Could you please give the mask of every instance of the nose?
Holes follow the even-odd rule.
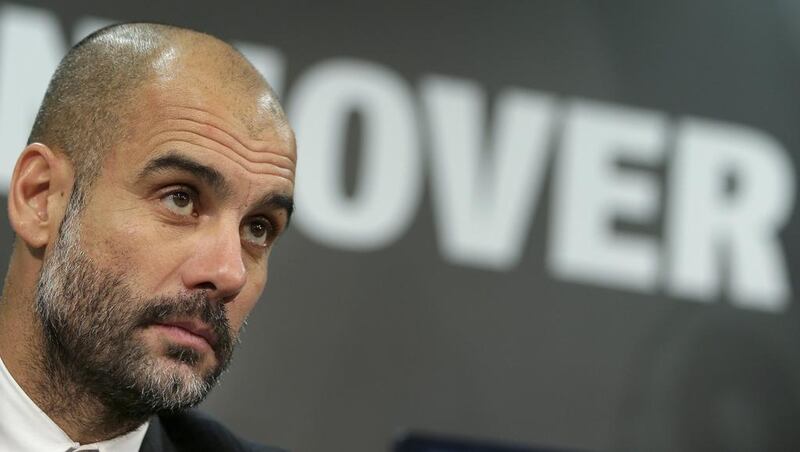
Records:
[[[190,258],[185,261],[182,276],[184,286],[191,290],[203,289],[208,291],[211,298],[223,302],[231,301],[239,294],[244,287],[247,280],[246,269],[244,265],[241,242],[236,228],[232,231],[220,230],[210,231],[198,240],[193,246]]]

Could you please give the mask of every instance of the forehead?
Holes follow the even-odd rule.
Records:
[[[290,195],[293,190],[296,162],[294,135],[283,117],[274,114],[270,93],[266,92],[260,95],[229,93],[198,84],[186,83],[163,83],[143,87],[140,106],[133,111],[129,121],[128,139],[122,139],[113,159],[134,171],[146,166],[148,162],[169,153],[180,152],[230,175],[234,181],[246,181],[250,184],[265,185]]]

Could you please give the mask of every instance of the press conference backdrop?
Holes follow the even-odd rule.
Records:
[[[203,406],[243,436],[300,451],[385,451],[397,433],[409,429],[530,444],[591,450],[704,451],[800,450],[800,335],[795,277],[800,261],[796,194],[800,131],[800,6],[793,1],[617,2],[584,1],[220,2],[0,1],[0,181],[5,188],[51,73],[70,43],[111,21],[152,20],[203,29],[234,42],[274,84],[297,132],[300,157],[295,221],[272,255],[269,286],[251,318],[229,375]],[[12,237],[4,218],[0,246],[9,251]]]

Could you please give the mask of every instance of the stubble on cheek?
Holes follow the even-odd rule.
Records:
[[[168,306],[181,304],[180,299],[162,299],[162,309],[141,310],[142,306],[134,306],[145,300],[152,307],[154,300],[154,293],[141,293],[126,300],[129,304],[124,310],[130,312],[124,325],[118,327],[129,330],[129,339],[147,358],[151,365],[177,370],[183,373],[190,371],[198,377],[206,379],[211,375],[218,374],[229,362],[233,344],[238,341],[238,326],[232,329],[226,321],[223,326],[218,315],[214,316],[213,326],[222,342],[219,347],[198,348],[179,345],[160,334],[153,326],[160,319],[184,315],[191,317],[210,316],[208,309],[202,309],[196,301],[183,303],[186,309],[176,308],[168,314],[163,312]],[[94,249],[103,250],[97,260],[111,263],[105,267],[116,269],[126,269],[124,278],[128,286],[136,286],[139,292],[156,292],[171,276],[176,264],[169,262],[170,252],[160,243],[171,238],[171,230],[167,225],[149,226],[138,224],[131,224],[118,230],[117,235],[127,239],[118,240],[110,236],[103,239],[101,247]],[[223,309],[226,318],[230,313]],[[205,318],[206,324],[213,319]],[[206,299],[205,304],[214,303]],[[155,280],[155,288],[150,287]],[[189,369],[177,369],[185,366]]]

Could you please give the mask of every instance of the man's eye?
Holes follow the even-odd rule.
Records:
[[[162,198],[162,201],[167,208],[178,215],[183,215],[187,216],[195,214],[195,206],[194,197],[189,193],[185,191],[175,191],[169,193]]]
[[[269,240],[271,231],[271,224],[267,221],[262,219],[260,220],[253,220],[242,225],[242,239],[249,243],[259,246],[266,246]]]

